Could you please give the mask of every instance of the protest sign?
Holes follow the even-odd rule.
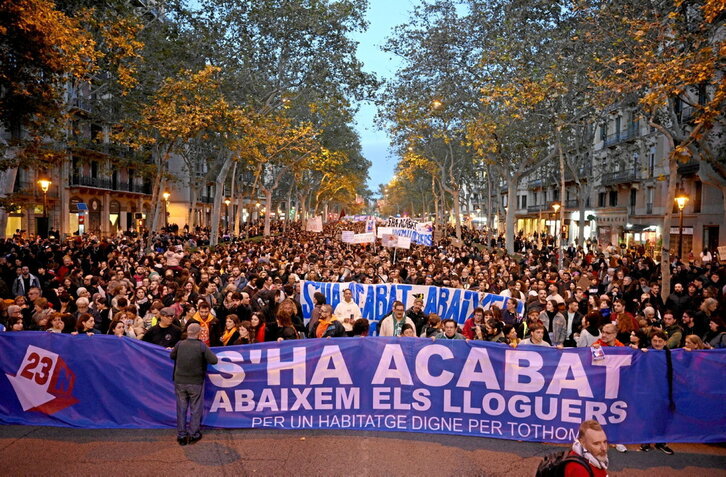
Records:
[[[505,344],[460,340],[438,341],[416,338],[336,338],[327,340],[311,339],[215,348],[220,362],[210,367],[205,386],[204,425],[223,428],[336,429],[435,433],[572,444],[581,421],[595,418],[603,425],[609,440],[621,443],[663,442],[723,442],[726,438],[726,408],[721,400],[726,393],[726,350],[672,351],[668,360],[664,351],[609,348],[603,360],[593,362],[589,348],[562,350],[523,345],[514,350]],[[137,340],[106,335],[84,336],[34,332],[0,333],[0,423],[85,428],[174,428],[176,420],[172,362],[166,349]],[[669,365],[672,369],[673,400],[669,399]]]

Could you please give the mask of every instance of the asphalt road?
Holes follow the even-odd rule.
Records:
[[[0,426],[0,476],[48,475],[59,476],[138,475],[229,475],[240,476],[261,475],[309,476],[533,476],[542,455],[562,447],[552,445],[470,437],[391,432],[238,430],[207,429],[201,442],[183,447],[177,445],[174,430],[91,430],[21,426]],[[667,456],[655,450],[648,453],[638,452],[634,445],[626,455],[610,450],[610,476],[726,476],[726,445],[672,444],[675,455]]]

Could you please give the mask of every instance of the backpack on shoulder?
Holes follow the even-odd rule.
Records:
[[[545,455],[536,472],[536,477],[563,477],[565,474],[565,467],[568,463],[573,462],[583,466],[591,477],[593,477],[592,469],[586,459],[578,455],[568,455],[570,451],[568,448],[568,450],[555,452]]]

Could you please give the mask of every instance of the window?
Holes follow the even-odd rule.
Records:
[[[621,121],[621,117],[619,116],[615,118],[615,137],[618,138],[620,137]]]
[[[610,191],[609,194],[609,204],[612,208],[613,207],[617,206],[618,200],[618,195],[617,191]]]
[[[94,162],[91,163],[91,177],[93,178],[97,178],[98,176],[98,163],[94,161]]]
[[[600,137],[601,141],[605,141],[607,137],[607,123],[603,123],[600,127]]]
[[[91,124],[91,141],[98,143],[102,143],[104,138],[103,135],[103,131],[102,127],[96,124]]]
[[[598,207],[605,207],[606,205],[606,192],[600,192],[598,195]]]
[[[650,149],[648,156],[648,163],[649,177],[653,177],[654,175],[655,162],[656,152],[656,147],[652,146]]]
[[[652,214],[653,212],[654,190],[654,188],[650,187],[646,189],[646,213],[648,214]]]
[[[630,192],[630,207],[635,209],[637,197],[637,190],[635,189],[631,189]]]
[[[698,86],[698,92],[697,90],[698,98],[698,104],[701,106],[705,106],[705,105],[707,101],[707,90],[706,85],[707,84],[703,83]]]
[[[701,213],[702,195],[702,181],[696,181],[694,189],[693,212],[696,213]]]
[[[521,197],[521,209],[523,209],[527,208],[527,197],[528,196],[524,195],[522,196]]]

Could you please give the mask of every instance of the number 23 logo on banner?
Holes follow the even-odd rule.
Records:
[[[16,376],[6,374],[14,389],[20,403],[24,411],[36,411],[48,414],[53,414],[78,402],[72,394],[75,380],[75,375],[58,354],[35,346],[31,345],[27,348],[25,356],[19,367]]]

